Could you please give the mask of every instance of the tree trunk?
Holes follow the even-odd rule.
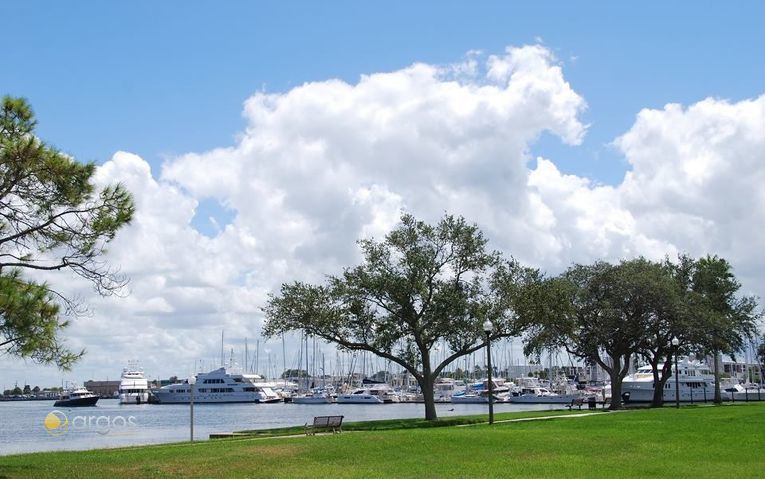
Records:
[[[430,363],[430,355],[428,350],[423,347],[420,348],[423,365],[422,372],[422,376],[417,378],[420,388],[422,392],[425,406],[425,419],[429,421],[435,421],[438,419],[435,406],[434,395],[434,389],[435,377],[432,373],[432,369]]]
[[[652,403],[652,407],[662,407],[664,403],[664,388],[670,376],[672,361],[672,356],[669,355],[661,371],[658,370],[658,358],[655,363],[651,363],[654,371],[654,393]]]
[[[720,386],[719,357],[719,353],[716,351],[714,351],[714,361],[713,359],[714,367],[715,382],[714,401],[715,404],[722,404],[722,399]]]
[[[608,370],[611,381],[611,402],[609,410],[617,410],[622,408],[622,378],[620,373],[621,371],[621,362],[619,357],[612,357],[612,366],[610,370]]]
[[[425,419],[429,421],[434,421],[438,420],[434,398],[434,378],[430,375],[426,376],[423,376],[423,380],[420,384],[420,387],[423,394],[425,409]]]
[[[651,404],[652,407],[663,407],[663,387],[664,385],[660,378],[658,369],[656,364],[651,363],[653,368],[653,379],[654,377],[653,386],[653,396]]]

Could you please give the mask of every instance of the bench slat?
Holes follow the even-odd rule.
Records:
[[[306,435],[313,434],[314,436],[317,430],[332,430],[333,433],[342,432],[342,421],[345,416],[339,415],[341,416],[318,416],[314,417],[312,425],[305,424],[305,431]]]

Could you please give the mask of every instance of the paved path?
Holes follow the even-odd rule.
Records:
[[[616,411],[607,411],[591,412],[587,412],[572,414],[534,417],[499,420],[494,421],[494,424],[503,423],[523,422],[528,421],[545,420],[563,418],[574,418],[590,416],[622,411],[624,410]],[[465,424],[458,425],[455,427],[467,427],[479,425],[485,425],[489,422],[483,422],[479,423]]]

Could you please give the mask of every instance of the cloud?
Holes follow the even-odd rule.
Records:
[[[221,329],[230,343],[259,335],[262,305],[283,281],[317,281],[359,260],[354,242],[361,237],[381,238],[397,221],[402,209],[431,222],[446,212],[460,214],[480,225],[494,246],[528,264],[556,273],[574,261],[613,260],[641,255],[657,258],[685,250],[694,255],[716,253],[728,258],[744,276],[748,287],[762,287],[763,257],[754,245],[762,243],[765,122],[764,97],[738,102],[710,99],[689,106],[667,105],[664,109],[640,111],[632,127],[613,142],[631,166],[620,185],[603,185],[559,170],[553,159],[528,157],[529,146],[545,131],[574,146],[582,143],[588,127],[579,120],[587,102],[569,85],[557,60],[545,46],[509,47],[501,56],[470,52],[465,60],[451,65],[415,64],[397,71],[363,75],[355,85],[337,80],[307,83],[285,92],[257,92],[243,104],[247,126],[234,146],[170,158],[155,171],[139,156],[119,151],[97,171],[99,184],[121,181],[136,195],[136,219],[111,245],[109,259],[132,278],[127,298],[87,298],[94,313],[76,321],[66,333],[72,345],[90,349],[78,371],[92,377],[115,377],[129,358],[141,358],[152,377],[189,374],[198,359],[219,362]],[[219,231],[202,235],[193,225],[201,202],[213,199],[232,215]],[[63,287],[86,296],[87,285],[74,279]],[[20,371],[19,361],[1,360],[9,374]],[[54,370],[38,368],[42,377],[58,377]],[[264,349],[280,350],[280,345],[262,343]]]

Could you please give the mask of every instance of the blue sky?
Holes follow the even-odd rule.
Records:
[[[500,54],[506,46],[543,42],[563,62],[566,77],[590,105],[582,118],[592,125],[583,145],[572,148],[562,147],[557,139],[545,137],[532,147],[535,154],[555,155],[562,170],[577,173],[611,184],[620,180],[626,164],[606,145],[629,127],[640,108],[660,107],[669,102],[691,103],[709,96],[738,100],[759,95],[765,78],[765,63],[760,58],[765,36],[760,24],[765,8],[761,2],[475,2],[240,2],[3,2],[4,37],[18,40],[4,52],[0,73],[0,91],[29,98],[38,114],[40,135],[76,157],[101,163],[119,149],[135,152],[155,166],[165,156],[231,144],[244,125],[241,115],[242,102],[256,91],[282,92],[306,82],[338,78],[354,84],[362,74],[399,69],[418,61],[436,64],[455,62],[471,49]]]
[[[765,257],[755,245],[765,243],[765,156],[765,63],[763,59],[765,3],[753,1],[535,2],[180,2],[6,2],[0,4],[6,48],[0,61],[0,93],[28,97],[38,117],[38,136],[81,160],[97,162],[105,179],[123,182],[134,192],[139,208],[136,220],[113,243],[109,258],[133,278],[128,298],[97,298],[80,284],[64,285],[93,305],[93,316],[76,320],[66,333],[71,345],[90,350],[73,379],[114,377],[128,360],[140,356],[152,377],[177,374],[200,358],[217,358],[221,328],[236,346],[259,333],[264,297],[285,281],[319,279],[354,260],[353,241],[363,235],[383,235],[403,208],[429,220],[448,210],[478,223],[501,251],[554,274],[574,261],[613,260],[639,255],[718,254],[730,259],[748,292],[765,297]],[[479,88],[495,80],[481,75],[454,86],[406,68],[417,62],[431,67],[455,65],[478,49],[483,62],[495,55],[543,86],[528,104],[515,92],[513,79],[496,82],[487,97],[498,112],[490,118],[459,117],[459,101],[482,105]],[[0,357],[1,380],[60,383],[57,370]],[[380,129],[356,113],[366,108],[395,120]],[[396,122],[421,128],[422,142],[408,142],[408,130],[396,130]],[[119,332],[126,323],[141,336],[129,349]],[[348,97],[356,104],[337,117],[335,107]],[[432,121],[442,112],[455,113],[455,121]],[[278,149],[263,148],[264,138],[275,138]],[[283,103],[271,109],[264,93]],[[582,143],[564,144],[565,132]],[[401,106],[417,104],[419,117]],[[295,139],[317,140],[306,147]],[[458,135],[475,130],[475,138]],[[435,150],[445,158],[427,157]]]

